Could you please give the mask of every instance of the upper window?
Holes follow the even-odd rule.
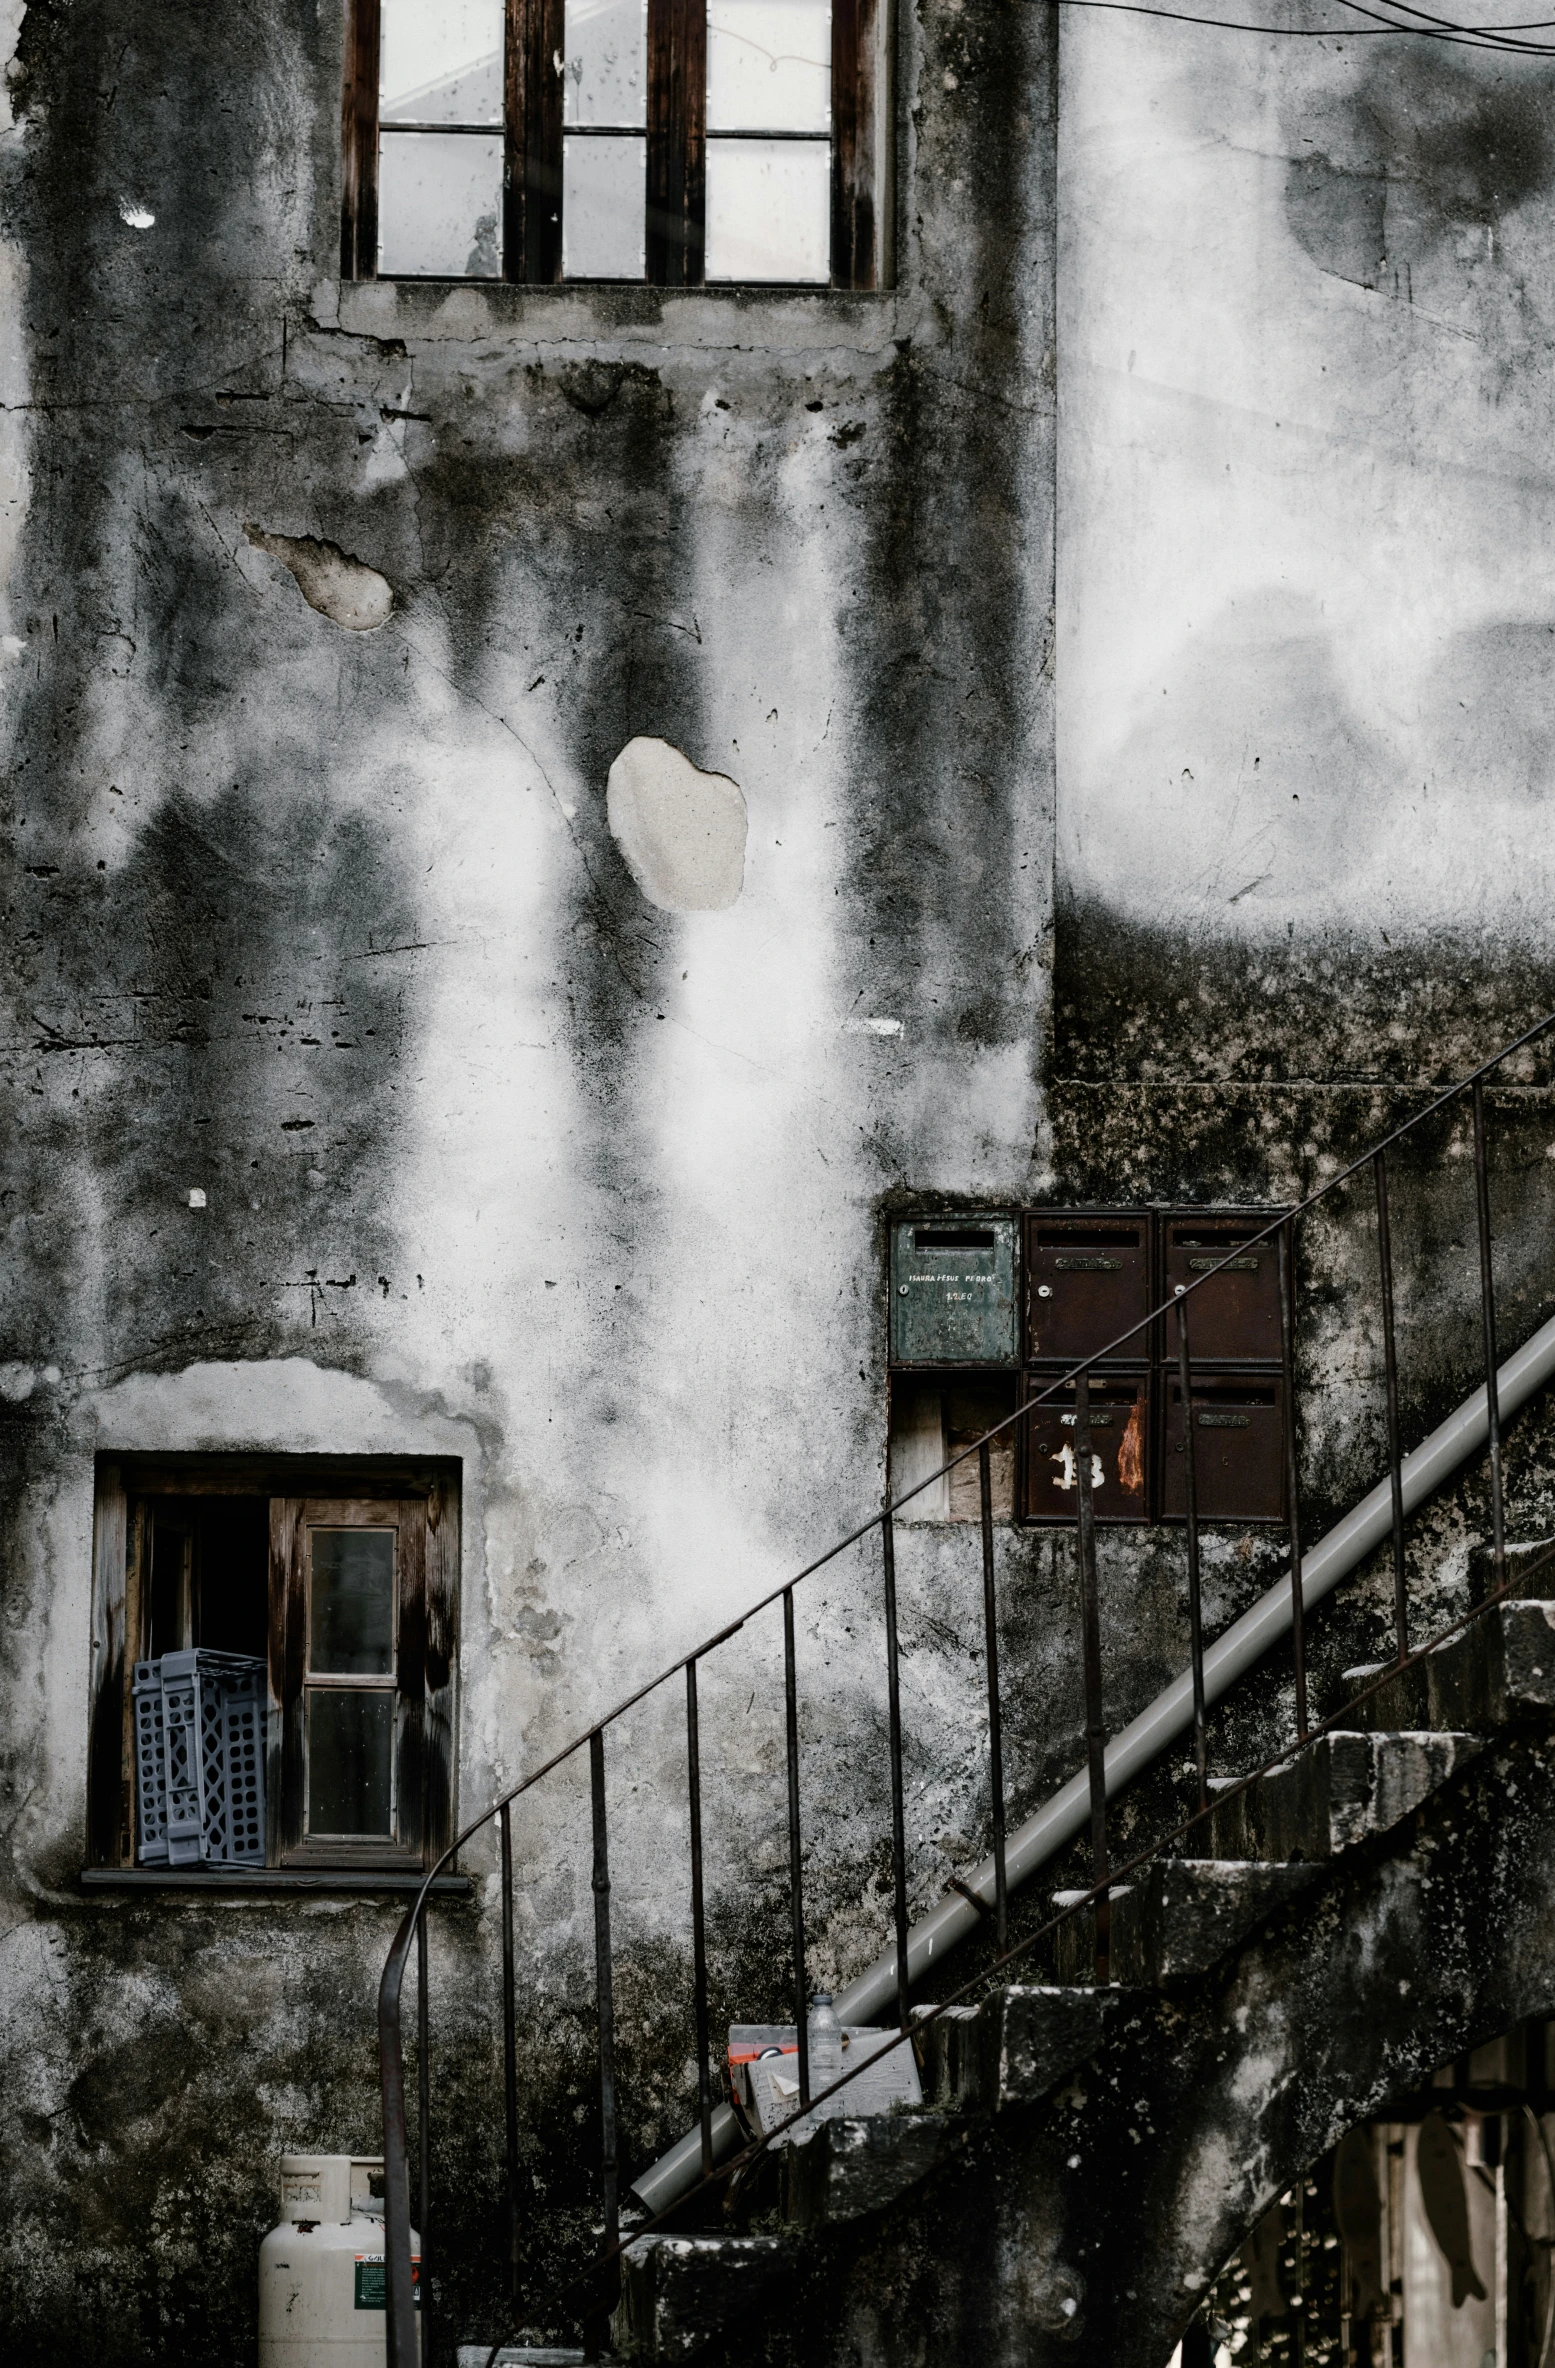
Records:
[[[98,1474],[91,1797],[94,1863],[168,1869],[265,1867],[416,1868],[438,1854],[449,1836],[458,1489],[455,1468],[187,1457],[103,1461]]]
[[[346,278],[396,277],[641,282],[657,285],[756,284],[869,288],[876,284],[881,111],[878,0],[355,0],[346,81],[342,271]]]

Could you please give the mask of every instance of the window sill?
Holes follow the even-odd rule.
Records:
[[[256,1893],[414,1894],[422,1885],[423,1875],[413,1871],[307,1868],[164,1869],[154,1868],[89,1868],[81,1871],[81,1885],[87,1891],[211,1893],[231,1894]],[[469,1876],[444,1874],[432,1880],[433,1896],[467,1898],[474,1887]]]
[[[309,309],[315,327],[375,338],[463,343],[495,336],[554,346],[606,342],[621,348],[808,351],[821,347],[893,357],[897,341],[910,332],[920,307],[896,288],[868,292],[813,288],[711,286],[691,289],[579,281],[537,287],[473,280],[384,280],[319,283],[312,292]]]

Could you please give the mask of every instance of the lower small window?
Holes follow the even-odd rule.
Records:
[[[452,1826],[452,1701],[458,1554],[458,1467],[194,1458],[99,1459],[90,1797],[93,1863],[128,1867],[419,1867],[441,1852]]]

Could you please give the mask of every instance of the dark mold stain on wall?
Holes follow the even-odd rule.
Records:
[[[123,0],[89,12],[34,0],[25,25],[4,201],[26,264],[31,495],[15,595],[27,682],[5,771],[7,968],[28,1029],[9,1066],[22,1120],[6,1146],[5,1213],[23,1227],[6,1271],[0,1362],[49,1346],[66,1382],[289,1354],[372,1376],[415,1262],[398,1191],[429,1120],[420,1074],[435,967],[407,743],[424,733],[428,668],[558,818],[553,998],[579,1091],[577,1178],[614,1207],[623,1240],[656,1222],[646,1175],[658,1113],[642,1077],[686,924],[642,901],[605,827],[604,779],[627,739],[660,734],[701,766],[740,767],[717,745],[696,586],[705,445],[730,438],[722,523],[738,566],[775,581],[815,522],[794,517],[787,462],[820,445],[817,500],[858,528],[859,575],[843,587],[838,718],[853,846],[837,860],[853,996],[914,1012],[934,1046],[996,1048],[1029,1040],[1041,948],[1011,949],[1014,872],[1047,861],[1051,359],[1031,367],[1032,318],[1051,321],[1052,51],[1045,13],[978,3],[932,24],[901,93],[923,164],[900,185],[905,326],[887,355],[847,344],[893,300],[845,300],[837,348],[819,295],[813,345],[764,354],[761,303],[726,297],[728,348],[681,367],[612,349],[660,300],[598,296],[599,351],[557,355],[516,310],[488,336],[357,335],[315,314],[314,286],[334,269],[341,17],[282,0],[228,18]],[[81,1899],[71,1847],[17,1869],[9,1897],[58,1974],[32,1997],[36,2083],[6,2140],[14,2354],[24,2361],[89,2347],[106,2362],[241,2357],[252,2332],[255,2256],[283,2147],[375,2144],[371,2003],[393,1919],[376,1903],[323,1914],[246,1901],[241,1916]],[[479,1907],[450,1910],[443,2190],[445,2330],[496,2332],[498,2263],[490,1930]],[[537,2183],[528,2273],[537,2314],[589,2241],[587,2029],[562,2023],[525,2060],[525,2161]],[[623,2078],[634,2161],[680,2132],[683,1966],[629,1934],[622,1940]],[[42,1388],[4,1415],[6,1571],[38,1567],[19,1530],[78,1463]],[[393,589],[393,610],[365,631],[308,602],[291,560],[335,552]],[[782,2004],[742,1893],[722,1901],[724,2012]],[[816,1916],[845,1919],[879,1876],[879,1830],[854,1862],[816,1877]],[[587,1967],[557,1960],[539,1984],[587,1993]],[[13,1691],[0,1716],[30,1737],[33,1710]],[[892,1186],[913,1152],[906,1139],[878,1154]],[[562,814],[559,768],[592,787]]]
[[[1390,284],[1393,271],[1416,268],[1466,231],[1490,231],[1555,180],[1555,146],[1549,72],[1528,65],[1449,60],[1420,46],[1379,54],[1349,90],[1329,93],[1300,110],[1287,125],[1291,155],[1285,207],[1292,231],[1318,267],[1371,290]]]

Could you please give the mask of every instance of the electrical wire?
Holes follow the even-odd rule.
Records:
[[[1430,19],[1424,11],[1411,10],[1410,14],[1425,21],[1409,23],[1393,21],[1355,0],[1335,0],[1335,4],[1370,20],[1365,26],[1334,24],[1317,27],[1277,25],[1225,19],[1151,4],[1151,0],[1050,0],[1052,6],[1121,13],[1272,38],[1341,41],[1398,38],[1431,40],[1440,44],[1514,56],[1555,57],[1555,43],[1532,42],[1508,37],[1524,30],[1555,29],[1555,20],[1529,20],[1527,27],[1455,27],[1450,20]]]

